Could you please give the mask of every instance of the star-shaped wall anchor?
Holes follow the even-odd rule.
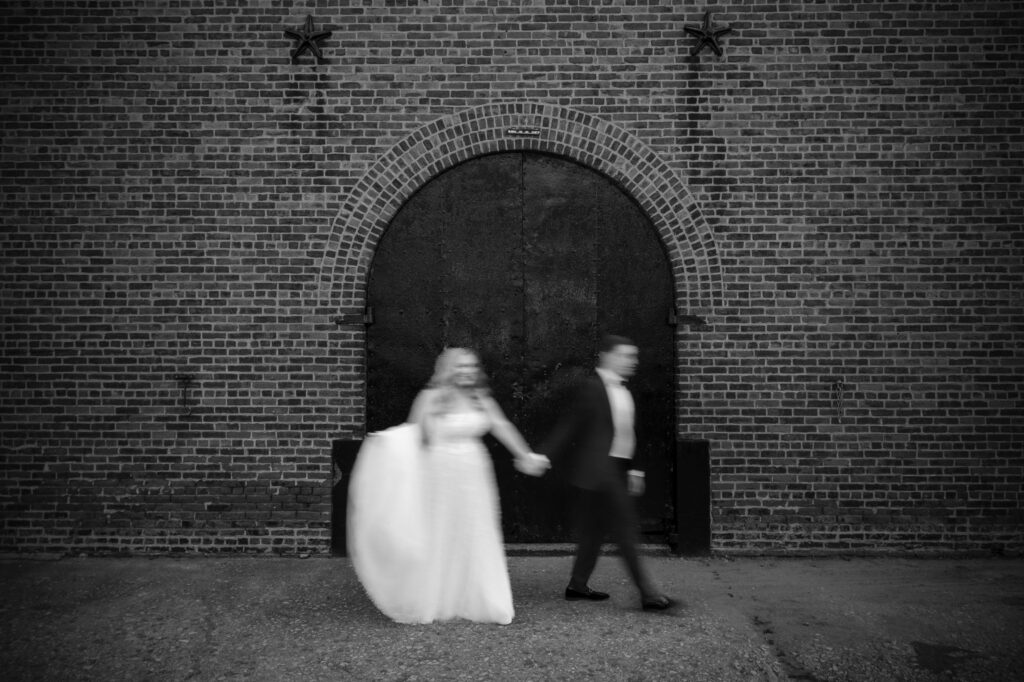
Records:
[[[723,52],[718,40],[719,37],[733,30],[730,26],[715,28],[712,23],[710,11],[706,11],[701,26],[696,26],[688,25],[684,26],[684,31],[699,38],[697,45],[690,52],[691,56],[695,56],[701,52],[705,46],[710,46],[717,56],[722,56]]]
[[[291,50],[291,58],[293,62],[297,61],[298,57],[307,51],[311,52],[316,58],[318,63],[322,63],[325,61],[318,42],[331,36],[332,31],[314,31],[312,16],[307,16],[304,27],[298,31],[285,29],[284,33],[297,41],[296,47]]]

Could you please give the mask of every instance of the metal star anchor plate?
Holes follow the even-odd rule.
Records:
[[[291,51],[291,58],[293,62],[297,61],[298,57],[307,51],[311,52],[316,58],[318,63],[322,63],[324,60],[319,41],[323,40],[331,36],[332,31],[315,31],[313,25],[313,20],[311,16],[307,16],[304,27],[298,31],[285,29],[284,33],[297,41],[297,45]]]
[[[719,37],[733,30],[730,26],[715,28],[711,19],[711,11],[705,12],[702,24],[698,26],[688,25],[683,27],[686,32],[700,39],[697,44],[690,52],[691,56],[695,56],[701,52],[705,46],[710,46],[717,56],[722,56],[723,51],[719,42]]]

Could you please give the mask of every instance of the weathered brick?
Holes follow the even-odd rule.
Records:
[[[0,9],[12,39],[0,51],[0,192],[0,324],[1,549],[5,551],[328,551],[332,439],[362,435],[365,338],[361,330],[333,325],[334,315],[361,311],[370,255],[389,214],[433,175],[472,155],[522,148],[567,156],[609,175],[633,196],[655,223],[674,269],[678,306],[708,322],[678,335],[678,434],[712,443],[713,547],[721,551],[1020,550],[1024,544],[1024,332],[1018,320],[1024,303],[1024,98],[1019,7],[1005,0],[952,4],[859,1],[782,5],[735,0],[715,7],[715,23],[731,24],[723,56],[692,56],[683,25],[700,23],[702,10],[657,2],[614,0],[593,6],[562,0],[527,6],[493,0],[447,3],[371,1],[311,9],[315,22],[332,30],[324,65],[292,64],[282,29],[301,25],[305,15],[258,3],[226,8],[207,2],[128,4],[44,0]],[[518,124],[545,128],[542,140],[509,141],[503,129]],[[184,406],[176,375],[193,375]]]

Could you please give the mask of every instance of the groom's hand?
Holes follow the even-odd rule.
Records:
[[[533,459],[537,464],[539,471],[537,475],[540,476],[544,474],[547,470],[551,468],[551,463],[548,457],[544,455],[536,453],[530,453],[531,459]]]

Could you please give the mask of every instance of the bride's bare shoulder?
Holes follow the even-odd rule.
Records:
[[[428,387],[421,390],[417,395],[412,404],[408,421],[417,421],[425,415],[433,411],[432,407],[437,404],[440,391],[440,389]]]

